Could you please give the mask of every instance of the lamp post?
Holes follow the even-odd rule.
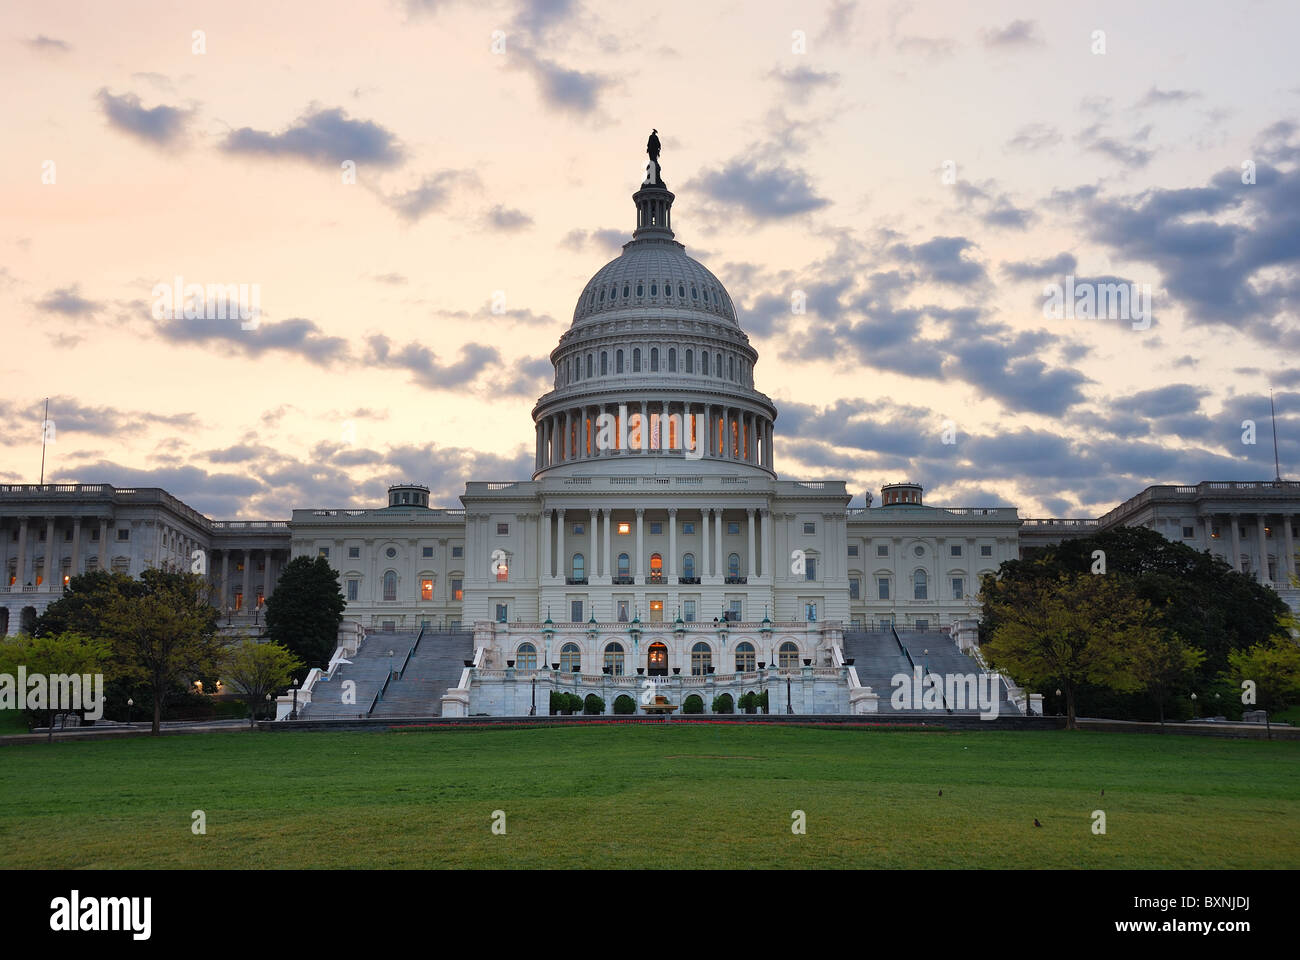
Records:
[[[257,627],[259,623],[260,612],[264,604],[264,599],[259,597],[255,607],[255,615],[254,626]]]
[[[535,673],[531,678],[531,703],[529,716],[536,716],[536,677]]]
[[[233,609],[231,605],[227,604],[226,609],[227,621],[226,626],[231,626],[232,619],[233,613]]]
[[[127,704],[128,706],[128,726],[131,726],[131,717],[134,704],[133,698],[128,698]]]
[[[272,705],[272,695],[269,691],[265,696],[265,700],[267,705],[268,719],[274,719]]]
[[[1197,718],[1196,702],[1198,698],[1194,691],[1190,696],[1192,702],[1193,710],[1193,719]]]
[[[297,709],[296,696],[299,683],[298,679],[295,677],[292,682],[293,696],[293,704],[290,719],[295,721],[297,718]]]
[[[787,715],[793,714],[791,699],[791,679],[788,675],[786,679],[787,691]]]

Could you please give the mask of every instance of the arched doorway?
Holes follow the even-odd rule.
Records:
[[[647,649],[647,676],[668,676],[668,652],[666,646],[660,642],[654,642]]]

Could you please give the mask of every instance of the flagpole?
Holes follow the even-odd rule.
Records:
[[[43,485],[43,481],[46,451],[48,413],[49,397],[45,398],[44,415],[42,423],[42,450],[40,474],[40,485]]]

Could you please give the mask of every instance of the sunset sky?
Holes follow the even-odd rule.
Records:
[[[586,282],[630,237],[649,130],[659,128],[677,238],[727,285],[759,355],[755,383],[777,403],[775,461],[782,478],[845,478],[857,501],[884,481],[917,480],[935,505],[1016,505],[1024,516],[1096,516],[1150,484],[1273,478],[1269,390],[1275,392],[1282,476],[1300,474],[1300,211],[1300,4],[1266,3],[681,2],[171,2],[7,0],[0,15],[6,146],[0,153],[0,303],[8,347],[0,358],[0,483],[38,481],[43,401],[52,398],[46,481],[160,486],[215,519],[287,519],[292,508],[376,506],[389,482],[425,482],[439,505],[456,506],[466,480],[528,480],[533,466],[532,403],[552,382],[548,359]],[[1149,285],[1154,305],[1149,330],[1125,320],[1046,317],[1043,286],[1067,278]],[[185,282],[258,285],[261,323],[154,318],[154,287],[180,276]],[[1257,421],[1257,444],[1243,443],[1243,420]],[[807,312],[791,311],[794,292],[807,294]]]

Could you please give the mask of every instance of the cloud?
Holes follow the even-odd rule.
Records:
[[[313,321],[297,318],[274,322],[263,319],[255,329],[243,330],[239,319],[177,319],[158,321],[156,329],[160,336],[171,343],[205,345],[219,344],[225,353],[230,349],[248,356],[256,357],[273,351],[294,354],[318,366],[327,366],[345,360],[349,352],[345,339],[326,335]]]
[[[163,146],[175,144],[184,134],[191,112],[165,105],[144,109],[138,96],[128,92],[119,97],[111,94],[107,88],[102,88],[96,93],[103,112],[112,127],[146,142]]]
[[[68,395],[57,395],[49,397],[49,420],[53,422],[55,443],[82,435],[112,438],[142,434],[151,423],[179,430],[192,430],[198,426],[198,420],[193,413],[163,413],[88,405]],[[0,400],[0,433],[7,445],[40,438],[40,425],[45,416],[45,402],[43,398],[24,405]]]
[[[442,170],[425,176],[415,188],[383,197],[383,202],[402,219],[410,223],[416,223],[429,213],[444,209],[452,196],[452,187],[459,183],[477,183],[474,173],[455,170]]]
[[[983,45],[990,48],[1021,48],[1045,45],[1036,21],[1016,19],[1004,27],[983,31]]]
[[[45,296],[36,302],[36,306],[42,310],[77,319],[91,316],[104,308],[105,304],[89,300],[81,296],[78,291],[78,286],[74,285],[49,291]]]
[[[393,133],[374,121],[350,119],[342,108],[310,108],[278,134],[244,127],[231,131],[222,143],[222,148],[229,153],[260,157],[284,157],[318,163],[340,164],[349,160],[382,168],[395,167],[404,161],[404,150]]]
[[[1006,227],[1024,230],[1034,220],[1034,213],[1030,210],[1015,206],[1007,193],[997,191],[996,184],[991,180],[978,185],[967,181],[958,181],[954,186],[957,196],[966,210],[976,215],[988,227]]]
[[[1162,91],[1153,85],[1150,90],[1142,97],[1137,104],[1138,109],[1183,103],[1203,97],[1199,92],[1183,90],[1174,90]]]
[[[778,81],[789,99],[798,104],[806,103],[811,96],[822,88],[836,86],[839,82],[839,75],[835,73],[818,71],[804,65],[787,70],[778,68],[771,69],[766,76]]]
[[[1008,148],[1024,152],[1033,152],[1055,146],[1061,142],[1063,138],[1059,130],[1053,125],[1039,122],[1035,122],[1020,127],[1007,143]]]
[[[405,370],[411,374],[413,381],[431,389],[454,389],[471,383],[482,373],[500,364],[500,355],[494,347],[471,343],[461,346],[459,360],[453,363],[442,363],[433,351],[422,344],[411,342],[397,348],[387,336],[375,334],[366,339],[367,350],[362,361],[365,365]]]
[[[854,34],[853,21],[857,6],[856,0],[833,0],[826,14],[826,22],[815,38],[819,44],[844,44],[849,42]]]
[[[71,52],[72,46],[65,41],[42,34],[23,41],[27,47],[39,53],[47,53],[59,54]]]
[[[760,165],[757,161],[733,157],[722,169],[705,172],[689,185],[724,206],[737,208],[755,220],[779,220],[816,210],[828,205],[830,201],[817,195],[806,172],[781,163]]]
[[[1100,124],[1094,124],[1081,132],[1076,139],[1085,150],[1108,156],[1131,168],[1141,168],[1146,166],[1154,155],[1152,151],[1133,143],[1127,143],[1112,136],[1102,135]],[[1142,142],[1146,140],[1151,128],[1148,126],[1134,134],[1133,141]]]
[[[1010,278],[1017,281],[1051,279],[1058,280],[1067,275],[1073,274],[1077,266],[1076,256],[1068,252],[1062,252],[1054,257],[1038,261],[1028,261],[1006,262],[1002,263],[1002,270]]]
[[[974,248],[974,243],[963,237],[936,237],[915,246],[904,243],[895,244],[889,251],[899,260],[916,265],[922,270],[926,278],[935,282],[962,286],[982,282],[988,278],[982,264],[965,259],[965,251]]]
[[[499,204],[492,207],[485,215],[484,219],[486,224],[492,229],[504,232],[515,232],[531,226],[534,222],[532,217],[520,210],[505,207]]]
[[[511,65],[526,71],[532,76],[543,103],[551,109],[581,117],[589,116],[599,108],[600,96],[615,82],[613,77],[594,72],[587,72],[562,66],[557,62],[540,55],[528,47],[520,45],[515,47],[509,55]]]
[[[605,228],[589,231],[576,228],[567,233],[561,241],[562,245],[569,249],[581,252],[592,246],[611,255],[619,253],[622,247],[630,238],[628,232],[614,228]]]

